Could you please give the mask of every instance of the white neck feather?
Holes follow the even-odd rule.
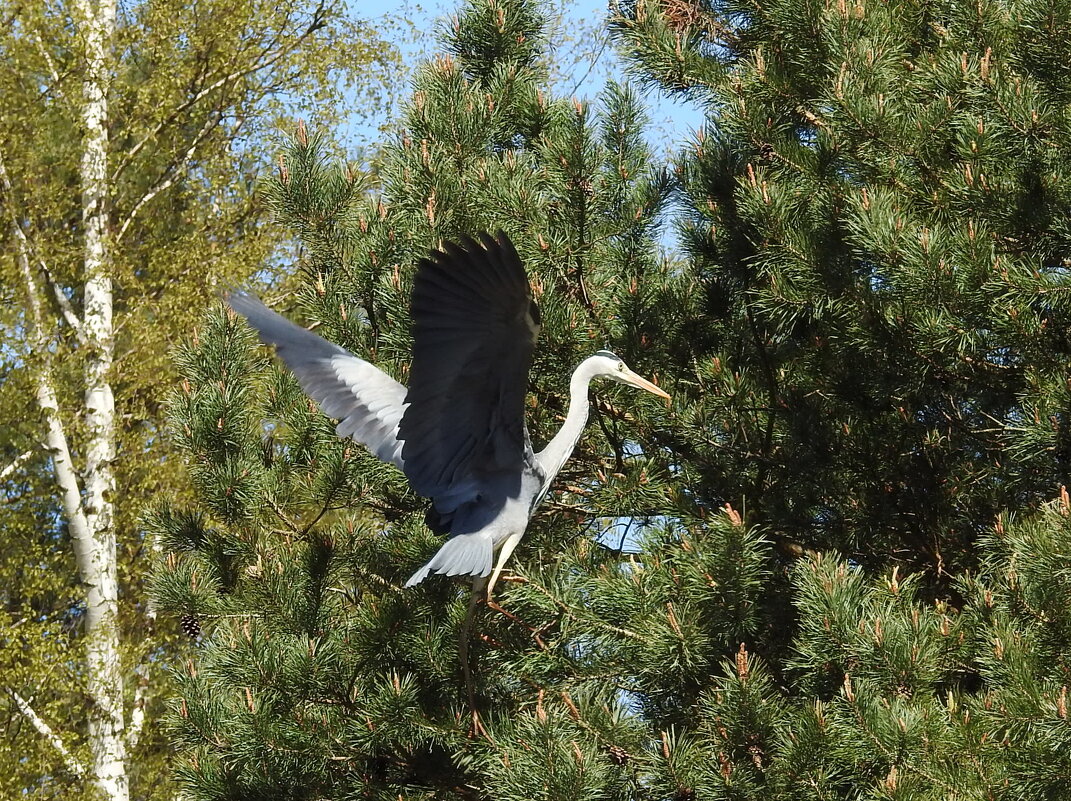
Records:
[[[598,374],[601,360],[597,357],[590,357],[584,361],[574,370],[570,382],[570,403],[564,423],[558,432],[536,456],[547,475],[546,480],[548,484],[559,471],[572,453],[582,434],[587,421],[590,407],[588,396],[589,384],[593,377]]]

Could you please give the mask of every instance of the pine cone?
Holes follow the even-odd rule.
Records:
[[[609,745],[606,750],[610,759],[615,765],[622,766],[626,765],[630,761],[631,756],[627,750],[617,745]]]
[[[184,614],[180,619],[180,627],[184,634],[193,639],[199,638],[201,632],[201,626],[197,618],[191,614]]]
[[[693,788],[680,785],[677,789],[674,799],[676,801],[695,801],[696,793]]]

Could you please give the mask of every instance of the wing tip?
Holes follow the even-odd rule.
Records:
[[[473,234],[464,231],[452,239],[444,240],[439,247],[431,249],[428,255],[418,260],[418,266],[426,265],[444,268],[464,259],[481,258],[494,258],[502,255],[520,262],[520,258],[512,239],[500,226],[493,235],[484,229]]]
[[[245,316],[247,311],[259,312],[268,308],[258,296],[243,289],[232,289],[221,293],[220,297],[227,306],[235,312]]]

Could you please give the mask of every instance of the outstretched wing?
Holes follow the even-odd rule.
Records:
[[[517,488],[506,487],[507,494],[519,491],[521,471],[530,450],[523,419],[528,374],[539,329],[539,316],[521,260],[509,238],[500,231],[495,239],[482,233],[479,241],[464,236],[458,244],[450,243],[419,262],[414,282],[411,311],[414,342],[407,406],[399,428],[405,472],[416,493],[433,499],[437,511],[446,515],[464,504],[478,501],[492,483],[501,495],[503,473],[516,473]],[[485,499],[494,503],[505,499]]]
[[[380,459],[404,469],[398,427],[403,414],[406,388],[374,366],[315,334],[292,323],[267,307],[256,296],[236,291],[227,296],[228,304],[258,330],[262,341],[276,346],[277,353],[296,376],[304,391],[319,404],[324,413],[339,420],[336,430],[339,436],[351,438],[363,444]]]

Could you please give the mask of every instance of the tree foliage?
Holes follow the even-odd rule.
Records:
[[[469,707],[458,657],[469,587],[439,578],[405,591],[399,585],[439,545],[402,477],[334,432],[236,316],[217,309],[180,355],[184,383],[170,402],[173,435],[191,463],[195,503],[163,502],[150,521],[166,552],[155,575],[161,607],[202,621],[201,652],[183,670],[170,730],[187,758],[180,779],[194,798],[297,797],[575,798],[1052,799],[1067,796],[1068,527],[1066,421],[1068,203],[1066,74],[1048,54],[1068,52],[1068,33],[1048,4],[768,3],[635,2],[619,6],[614,34],[642,80],[705,105],[709,122],[666,174],[650,157],[633,91],[612,85],[595,110],[549,96],[542,83],[540,11],[526,0],[470,0],[416,80],[403,127],[386,151],[380,192],[327,158],[322,140],[299,131],[271,189],[276,211],[306,245],[295,279],[273,294],[283,310],[404,381],[409,348],[407,301],[414,259],[456,233],[501,227],[518,243],[543,312],[544,330],[531,379],[529,425],[538,446],[565,412],[564,380],[581,356],[608,345],[675,395],[672,407],[596,386],[598,413],[511,563],[516,578],[497,594],[505,612],[479,606],[468,650],[475,678],[475,711]],[[660,254],[660,224],[675,199],[682,254]]]
[[[163,492],[182,496],[189,490],[169,442],[161,434],[161,387],[176,380],[169,352],[218,285],[245,279],[287,246],[288,232],[273,225],[256,188],[278,126],[301,112],[318,119],[330,109],[375,100],[376,75],[393,59],[390,49],[336,4],[140,3],[122,8],[105,50],[105,75],[92,76],[84,45],[95,3],[0,3],[0,94],[5,98],[0,131],[0,432],[0,526],[5,533],[0,565],[5,634],[0,639],[0,771],[5,789],[45,797],[82,798],[92,784],[80,770],[91,763],[87,682],[82,624],[86,614],[86,589],[75,565],[69,525],[46,436],[38,389],[43,375],[54,391],[79,481],[88,480],[90,440],[83,393],[93,352],[85,339],[87,197],[83,180],[85,87],[92,79],[107,87],[103,273],[111,281],[114,362],[105,380],[116,405],[115,458],[115,554],[122,597],[119,614],[131,783],[141,798],[169,792],[165,766],[170,754],[155,722],[167,693],[166,656],[175,654],[175,624],[158,625],[142,582],[152,545],[138,521],[147,500]]]
[[[693,413],[710,424],[684,427],[714,500],[746,501],[751,518],[808,547],[834,548],[875,569],[891,559],[926,571],[940,584],[974,563],[973,543],[1003,509],[1034,508],[1069,479],[1065,424],[1067,189],[1064,159],[1069,127],[1063,85],[1035,54],[1067,50],[1067,32],[1033,2],[986,6],[792,2],[759,9],[744,5],[717,15],[700,6],[636,4],[622,9],[618,32],[648,81],[704,99],[710,121],[678,166],[688,214],[681,233],[703,296],[701,360],[689,377],[706,390]],[[691,360],[697,349],[676,349]]]

